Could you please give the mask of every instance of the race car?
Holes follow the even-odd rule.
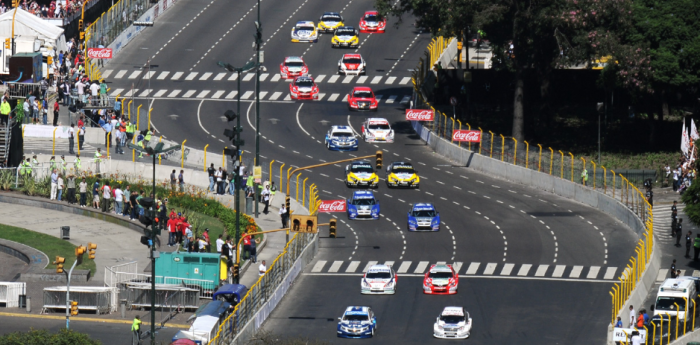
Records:
[[[345,167],[346,178],[345,183],[347,187],[357,187],[361,186],[374,188],[378,188],[379,179],[372,166],[369,161],[355,161]]]
[[[294,56],[284,58],[284,62],[280,64],[280,77],[287,79],[304,75],[308,73],[308,67],[302,58]]]
[[[396,292],[397,277],[393,269],[389,265],[378,264],[370,267],[362,279],[361,284],[361,294],[395,294]]]
[[[420,179],[410,162],[393,162],[386,167],[387,177],[386,183],[388,187],[402,187],[419,188]]]
[[[408,213],[407,222],[408,231],[440,231],[440,217],[439,212],[437,212],[433,204],[427,203],[418,203],[414,205]]]
[[[358,141],[354,134],[349,126],[337,126],[333,125],[326,135],[325,140],[326,147],[330,150],[339,151],[358,151]]]
[[[290,85],[289,87],[290,91],[290,97],[295,100],[304,99],[308,99],[317,100],[319,91],[318,87],[315,83],[312,77],[304,76],[296,77]]]
[[[334,35],[331,41],[333,48],[343,47],[347,47],[354,48],[358,47],[359,43],[358,31],[352,27],[346,26],[336,29]]]
[[[368,118],[362,125],[362,136],[366,142],[382,142],[393,143],[394,139],[394,132],[391,128],[388,121],[383,118]]]
[[[348,102],[348,106],[350,110],[372,110],[377,111],[378,103],[374,94],[370,87],[357,86],[352,89],[347,98]]]
[[[374,336],[377,326],[377,319],[370,306],[349,306],[346,309],[342,317],[338,318],[339,320],[337,328],[337,336],[344,338],[369,338]]]
[[[353,220],[360,218],[361,219],[379,219],[380,215],[380,206],[372,191],[355,191],[351,199],[347,201],[347,213],[348,219]]]
[[[318,42],[318,34],[315,25],[313,21],[298,21],[294,27],[291,32],[291,42]]]
[[[429,270],[425,275],[423,284],[424,294],[456,294],[458,289],[458,276],[453,269],[451,265],[443,264],[436,264],[431,266]]]
[[[366,63],[360,54],[344,54],[342,58],[338,61],[338,73],[342,75],[355,75],[366,74]]]
[[[440,315],[438,316],[434,325],[434,337],[445,339],[465,339],[469,337],[472,325],[472,320],[468,312],[462,307],[450,306],[444,308]]]
[[[331,33],[336,29],[343,26],[343,19],[338,12],[325,12],[319,19],[318,28],[318,32]]]
[[[360,20],[359,24],[360,32],[365,33],[384,33],[386,26],[386,18],[382,17],[377,11],[367,11]]]

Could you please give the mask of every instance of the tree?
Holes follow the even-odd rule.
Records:
[[[52,334],[45,330],[38,330],[32,329],[26,332],[17,332],[6,334],[0,336],[0,345],[43,345],[47,344],[58,345],[100,345],[99,341],[91,339],[88,335],[71,330],[61,329],[58,333]]]

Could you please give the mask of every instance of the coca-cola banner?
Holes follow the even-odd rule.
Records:
[[[406,109],[406,121],[434,121],[434,114],[433,110],[429,109]]]
[[[346,200],[322,200],[318,208],[318,212],[346,212]]]
[[[110,48],[88,48],[87,55],[89,59],[112,59],[112,49]]]
[[[466,142],[480,142],[481,140],[481,132],[477,130],[455,130],[453,131],[453,135],[452,137],[453,141]]]

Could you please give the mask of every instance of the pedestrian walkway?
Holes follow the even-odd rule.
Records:
[[[24,154],[29,155],[35,152],[42,152],[42,153],[55,151],[57,155],[69,155],[69,146],[68,139],[57,139],[54,146],[53,139],[49,138],[25,137],[23,143]],[[83,147],[80,151],[80,155],[87,157],[86,154],[94,155],[97,149],[95,146],[86,143],[82,145]],[[74,146],[74,153],[78,152],[77,142]],[[127,158],[131,159],[131,155]]]

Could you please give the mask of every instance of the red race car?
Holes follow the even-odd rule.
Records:
[[[386,26],[386,18],[382,17],[377,11],[367,11],[361,19],[359,23],[360,33],[384,33]]]
[[[353,110],[372,110],[376,111],[378,106],[378,102],[376,99],[374,94],[370,88],[361,86],[355,86],[347,97],[349,109]]]
[[[431,265],[429,270],[425,275],[423,284],[424,294],[456,294],[458,289],[458,274],[453,270],[452,265],[442,264]]]
[[[289,79],[295,77],[304,75],[308,73],[308,67],[305,63],[301,57],[291,56],[285,58],[284,62],[280,64],[280,74],[282,78]]]
[[[317,100],[319,91],[318,87],[315,83],[312,77],[305,76],[301,76],[295,78],[289,87],[290,89],[290,97],[296,100],[300,99],[304,99]]]

